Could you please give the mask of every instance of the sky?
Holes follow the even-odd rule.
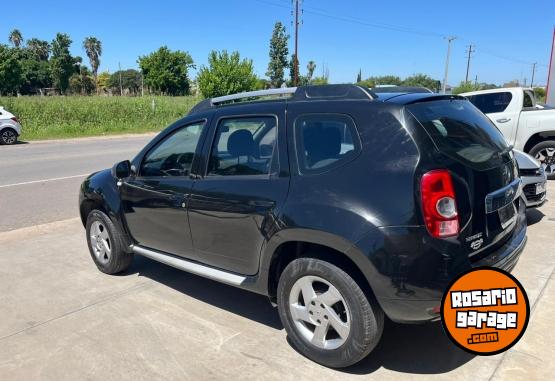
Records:
[[[425,73],[436,79],[443,79],[447,48],[446,36],[457,36],[452,45],[448,84],[456,85],[465,79],[468,45],[473,44],[469,78],[484,82],[502,84],[516,79],[530,83],[533,62],[538,62],[534,83],[545,86],[555,19],[555,0],[537,0],[532,3],[519,0],[441,1],[303,0],[302,24],[299,30],[299,55],[301,73],[305,73],[308,60],[316,61],[315,75],[320,75],[327,68],[331,83],[354,82],[360,69],[363,77],[392,74],[404,77],[417,73]],[[51,41],[57,32],[68,33],[72,39],[72,54],[81,56],[88,62],[81,45],[84,38],[91,35],[101,39],[103,46],[100,70],[113,72],[121,68],[137,68],[137,58],[166,45],[171,49],[190,52],[198,68],[206,63],[210,50],[240,51],[241,57],[252,59],[257,75],[264,77],[267,68],[269,42],[275,21],[281,21],[292,36],[292,0],[220,0],[96,1],[92,2],[72,1],[18,0],[2,4],[4,17],[0,23],[0,43],[8,43],[8,33],[16,27],[26,39],[34,37]],[[288,48],[293,52],[293,37]]]

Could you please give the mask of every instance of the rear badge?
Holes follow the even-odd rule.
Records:
[[[470,247],[474,250],[478,250],[481,246],[483,243],[483,239],[481,238],[472,242],[471,241]]]
[[[483,233],[478,233],[474,235],[466,238],[466,242],[471,242],[470,245],[470,247],[474,250],[478,250],[482,245],[484,241],[482,237]]]

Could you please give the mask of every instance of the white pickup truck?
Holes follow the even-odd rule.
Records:
[[[504,135],[508,143],[536,158],[543,166],[547,175],[555,176],[555,108],[537,106],[532,88],[500,88],[459,94],[466,97],[479,109],[488,116]]]

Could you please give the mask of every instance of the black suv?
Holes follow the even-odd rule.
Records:
[[[426,93],[377,95],[367,89],[352,85],[331,85],[268,90],[208,99],[195,106],[188,115],[161,132],[133,159],[87,177],[80,190],[80,211],[93,261],[102,272],[113,274],[127,269],[135,253],[186,271],[269,296],[278,307],[279,314],[293,345],[304,355],[330,367],[345,367],[362,359],[377,345],[383,331],[384,315],[396,322],[423,322],[438,319],[442,294],[450,280],[462,271],[479,266],[493,266],[511,271],[526,243],[526,225],[519,178],[512,151],[494,125],[464,97]]]

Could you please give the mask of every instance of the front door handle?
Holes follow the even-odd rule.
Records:
[[[502,118],[495,120],[499,123],[506,123],[512,120],[510,119],[512,118]]]

